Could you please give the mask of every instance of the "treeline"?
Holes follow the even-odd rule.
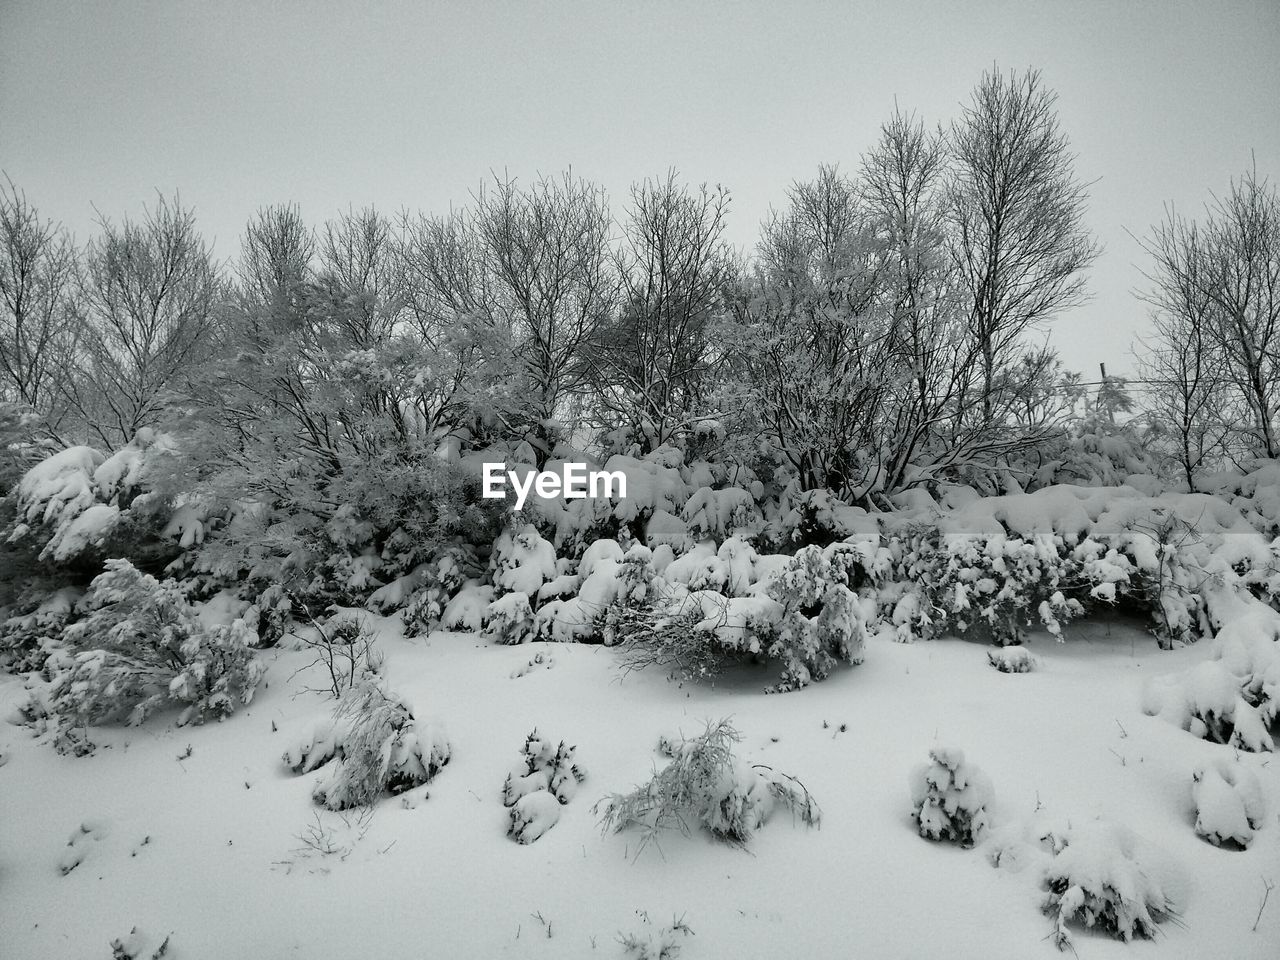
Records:
[[[100,219],[96,236],[79,246],[10,182],[0,193],[0,420],[9,457],[6,486],[47,449],[83,443],[114,451],[150,427],[186,443],[187,482],[276,498],[306,496],[334,506],[358,504],[371,486],[404,482],[408,499],[421,492],[408,478],[438,452],[501,446],[539,465],[567,450],[645,455],[664,447],[742,464],[757,480],[830,490],[846,502],[873,505],[904,489],[946,477],[994,487],[1043,479],[1071,459],[1069,422],[1084,392],[1034,334],[1085,296],[1085,272],[1099,249],[1084,224],[1086,196],[1050,89],[1033,71],[984,74],[961,113],[946,127],[931,128],[913,114],[894,112],[859,162],[795,183],[748,258],[726,244],[727,190],[684,183],[674,173],[638,184],[618,211],[598,186],[568,174],[523,183],[496,178],[450,214],[389,216],[374,209],[346,213],[313,229],[292,205],[261,209],[246,226],[238,258],[217,263],[179,197],[161,197],[138,219]],[[1249,173],[1197,223],[1173,214],[1147,238],[1156,333],[1143,363],[1151,403],[1125,429],[1146,428],[1145,456],[1159,455],[1191,485],[1205,468],[1278,452],[1276,362],[1280,315],[1280,211],[1274,186]],[[1110,425],[1129,402],[1117,382],[1089,399]]]

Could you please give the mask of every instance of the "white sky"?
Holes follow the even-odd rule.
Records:
[[[407,3],[79,2],[0,0],[0,166],[44,212],[87,238],[96,207],[109,216],[139,212],[157,191],[180,190],[222,258],[236,254],[242,225],[259,205],[293,200],[313,224],[350,205],[441,211],[459,205],[492,169],[527,178],[566,168],[605,185],[620,210],[630,183],[675,167],[689,180],[724,183],[734,194],[730,239],[749,246],[770,206],[781,206],[788,184],[830,161],[852,170],[896,101],[933,123],[950,119],[986,67],[1039,67],[1060,97],[1060,118],[1079,156],[1077,171],[1093,185],[1089,222],[1107,249],[1091,274],[1093,301],[1058,321],[1052,335],[1067,364],[1093,377],[1101,360],[1113,374],[1131,368],[1132,337],[1145,325],[1145,310],[1130,292],[1141,283],[1142,256],[1125,229],[1144,234],[1169,200],[1190,213],[1256,159],[1260,173],[1280,177],[1280,0],[987,2],[633,2]]]

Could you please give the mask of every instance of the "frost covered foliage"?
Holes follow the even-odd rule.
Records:
[[[1071,946],[1069,923],[1078,922],[1089,928],[1096,928],[1124,941],[1140,938],[1153,939],[1159,922],[1175,916],[1174,901],[1155,871],[1145,863],[1137,838],[1128,830],[1103,822],[1087,822],[1046,836],[1054,855],[1046,867],[1043,882],[1049,892],[1042,908],[1054,921],[1053,940],[1062,950]]]
[[[249,703],[264,669],[252,650],[257,636],[241,621],[205,628],[175,582],[158,580],[137,570],[126,559],[110,560],[77,607],[80,619],[62,632],[62,646],[50,655],[42,671],[47,684],[35,690],[39,711],[56,720],[60,731],[122,720],[135,725],[158,708],[173,703],[184,705],[178,723],[201,722],[211,716],[221,719],[233,713],[236,703]]]
[[[332,718],[313,732],[312,736],[284,754],[283,763],[295,773],[306,773],[328,765],[327,775],[312,790],[315,802],[335,811],[372,804],[385,794],[398,794],[430,781],[451,758],[451,746],[441,725],[416,720],[405,702],[390,692],[376,678],[365,678],[348,690],[338,702]]]
[[[1198,769],[1192,775],[1192,796],[1196,812],[1195,832],[1216,846],[1233,844],[1243,849],[1248,847],[1256,831],[1262,827],[1265,813],[1265,802],[1261,784],[1256,774],[1241,763],[1221,758]]]
[[[735,756],[734,747],[741,737],[727,719],[708,724],[705,731],[696,737],[660,741],[659,749],[671,761],[647,783],[628,794],[616,794],[600,802],[601,822],[605,830],[619,831],[633,826],[643,830],[642,845],[656,839],[662,830],[676,828],[688,836],[693,826],[700,826],[719,839],[743,845],[779,806],[788,809],[807,825],[819,824],[821,813],[812,796],[798,780],[760,764],[749,764]]]
[[[1145,690],[1143,708],[1148,715],[1158,715],[1200,738],[1254,752],[1274,750],[1274,742],[1270,731],[1280,711],[1280,613],[1254,599],[1241,600],[1214,640],[1213,657],[1180,674],[1154,678]]]
[[[914,771],[911,778],[911,794],[914,819],[921,837],[934,840],[947,840],[971,848],[989,826],[989,809],[994,797],[991,782],[981,770],[966,762],[963,751],[954,748],[936,747],[930,750],[930,763],[921,766]]]
[[[523,761],[508,775],[503,788],[503,802],[510,812],[508,835],[521,844],[533,843],[558,822],[561,807],[571,800],[586,777],[585,771],[574,762],[575,747],[541,737],[535,729],[527,738],[521,752]]]

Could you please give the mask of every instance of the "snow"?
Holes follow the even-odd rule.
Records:
[[[64,513],[74,517],[96,502],[97,496],[92,474],[105,459],[101,452],[88,446],[74,446],[54,454],[32,468],[23,476],[18,485],[19,508],[26,523],[41,523],[53,521]]]
[[[1197,833],[1216,846],[1231,841],[1242,847],[1247,847],[1262,824],[1266,806],[1261,784],[1256,774],[1243,762],[1218,758],[1212,763],[1198,768],[1193,775],[1192,796],[1196,812],[1195,828]]]
[[[1270,960],[1280,933],[1280,914],[1269,906],[1251,933],[1261,895],[1260,875],[1274,876],[1280,852],[1280,828],[1266,818],[1247,851],[1220,852],[1195,834],[1188,798],[1191,771],[1231,756],[1231,748],[1197,739],[1139,709],[1143,683],[1211,660],[1211,644],[1160,652],[1142,629],[1121,619],[1064,624],[1065,645],[1040,631],[1028,638],[1040,668],[1015,678],[991,670],[982,645],[951,639],[905,645],[870,639],[865,663],[792,695],[762,697],[766,668],[733,668],[713,687],[670,684],[658,670],[619,677],[612,650],[598,646],[533,644],[512,650],[457,632],[403,640],[395,618],[375,618],[390,686],[411,706],[447,721],[454,755],[430,783],[379,803],[369,818],[317,809],[310,795],[325,771],[292,775],[280,766],[280,753],[330,719],[333,702],[310,692],[324,683],[307,651],[269,650],[269,672],[253,703],[222,723],[178,729],[160,715],[135,728],[94,730],[103,748],[90,758],[63,758],[16,726],[0,726],[0,747],[11,759],[1,770],[0,867],[5,889],[0,934],[6,957],[106,956],[105,944],[137,927],[158,941],[171,931],[174,957],[366,956],[374,943],[380,956],[584,960],[620,955],[615,936],[637,929],[637,909],[663,923],[682,915],[697,935],[683,939],[684,957],[944,957],[962,959],[1059,957],[1040,909],[1046,865],[1071,851],[1073,877],[1118,875],[1113,851],[1129,849],[1160,891],[1176,899],[1182,924],[1164,923],[1154,948],[1075,933],[1079,953],[1100,960],[1153,956]],[[638,857],[632,831],[602,836],[592,804],[653,776],[656,738],[673,729],[695,732],[722,716],[733,716],[743,757],[797,776],[823,806],[822,829],[806,830],[783,815],[752,838],[749,853],[696,834],[670,833]],[[942,848],[917,836],[903,784],[916,757],[922,759],[941,731],[999,786],[991,836],[972,851]],[[591,776],[532,847],[511,842],[500,788],[534,722],[574,743]],[[56,868],[70,834],[87,821],[101,829],[79,867],[64,877]],[[1039,846],[1042,816],[1051,816],[1071,843],[1055,857]],[[1280,796],[1280,767],[1249,762],[1266,797]],[[20,679],[0,675],[0,716],[23,699]],[[554,668],[510,675],[542,651],[554,652]],[[316,828],[332,840],[333,853],[321,853],[301,840]],[[1104,835],[1091,845],[1084,833],[1097,823]],[[998,846],[1005,827],[1023,840]],[[533,812],[555,817],[544,798]],[[401,909],[404,895],[426,908]]]

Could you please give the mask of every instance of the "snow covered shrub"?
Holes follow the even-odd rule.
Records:
[[[500,596],[488,604],[484,612],[484,629],[486,634],[495,641],[502,644],[517,644],[535,639],[537,634],[533,611],[527,595],[521,592],[512,592]]]
[[[1143,860],[1137,838],[1129,831],[1105,822],[1090,822],[1045,837],[1055,853],[1045,870],[1043,885],[1049,892],[1042,908],[1054,921],[1053,940],[1062,950],[1072,945],[1068,924],[1075,919],[1091,929],[1095,927],[1123,941],[1154,938],[1159,921],[1176,916],[1173,901],[1154,871]]]
[[[672,678],[682,681],[713,681],[720,674],[728,655],[713,631],[700,629],[705,619],[702,606],[687,599],[636,606],[615,605],[608,609],[605,630],[605,643],[619,647],[622,669],[627,672],[653,666],[669,670]]]
[[[1200,767],[1193,773],[1192,796],[1196,812],[1195,832],[1216,846],[1233,843],[1243,849],[1248,847],[1255,833],[1262,825],[1265,812],[1264,796],[1257,775],[1240,763],[1220,758],[1216,762]]]
[[[635,825],[643,831],[642,845],[656,839],[662,829],[676,828],[688,836],[692,825],[700,825],[718,839],[744,845],[755,831],[764,824],[779,805],[789,809],[808,825],[819,824],[821,813],[814,799],[798,780],[760,764],[748,764],[734,755],[733,747],[741,737],[728,720],[719,720],[695,738],[662,741],[658,748],[672,761],[645,784],[628,794],[615,794],[600,802],[602,828],[616,832]]]
[[[518,529],[505,529],[494,544],[490,560],[491,578],[496,588],[503,593],[517,592],[533,597],[544,584],[557,576],[555,547],[542,537],[534,525],[526,524]]]
[[[132,441],[109,456],[89,446],[71,447],[53,454],[30,469],[21,479],[13,495],[18,516],[6,539],[14,543],[25,542],[38,549],[37,559],[42,563],[64,564],[87,557],[100,557],[108,546],[115,556],[127,555],[139,563],[162,565],[176,553],[159,535],[168,520],[168,498],[153,487],[162,486],[177,449],[172,437],[142,427]]]
[[[63,647],[50,656],[42,671],[48,682],[43,705],[62,730],[122,720],[135,725],[156,709],[171,702],[185,705],[178,723],[201,722],[211,715],[220,719],[233,713],[236,701],[249,703],[264,669],[252,650],[257,638],[241,620],[207,629],[174,581],[158,581],[123,559],[107,561],[105,572],[97,577],[77,609],[82,618],[62,632]]]
[[[824,549],[816,546],[803,547],[784,570],[768,584],[767,595],[782,607],[782,613],[776,622],[759,625],[765,653],[783,661],[782,679],[771,690],[786,691],[800,689],[812,681],[825,679],[837,663],[862,663],[867,632],[867,612],[853,586],[861,572],[857,553],[837,546]]]
[[[311,737],[283,754],[284,764],[295,773],[306,773],[330,764],[328,775],[313,788],[315,802],[335,811],[371,804],[385,794],[398,794],[430,781],[450,759],[452,749],[441,725],[417,721],[405,702],[388,691],[379,680],[365,677],[344,693],[328,722],[316,728]]]
[[[57,649],[63,631],[70,621],[73,611],[83,592],[76,587],[66,587],[45,596],[29,613],[11,615],[0,623],[0,665],[16,673],[41,670],[50,655]]]
[[[558,822],[559,807],[569,802],[587,775],[574,761],[575,747],[540,737],[535,729],[527,738],[521,752],[523,758],[520,766],[508,775],[503,788],[503,803],[510,811],[509,836],[523,844],[532,843]]]
[[[987,651],[988,662],[1000,672],[1011,673],[1025,673],[1033,670],[1035,662],[1025,647],[1016,646],[1014,647],[1004,647]]]
[[[966,762],[962,751],[954,748],[936,747],[930,750],[931,763],[916,768],[911,777],[911,794],[914,819],[921,837],[934,840],[948,840],[969,848],[975,844],[989,824],[988,806],[993,802],[993,791],[991,783],[984,773]]]
[[[1199,664],[1182,674],[1153,678],[1144,692],[1143,709],[1149,715],[1158,715],[1198,737],[1253,752],[1272,751],[1275,745],[1269,730],[1280,714],[1280,614],[1258,601],[1249,599],[1229,618],[1214,640],[1213,658]]]
[[[456,596],[468,579],[467,575],[471,566],[463,556],[461,548],[446,552],[429,563],[422,565],[405,579],[412,579],[416,586],[403,610],[402,615],[406,636],[425,635],[437,628],[451,599]],[[376,592],[372,601],[378,597]]]

